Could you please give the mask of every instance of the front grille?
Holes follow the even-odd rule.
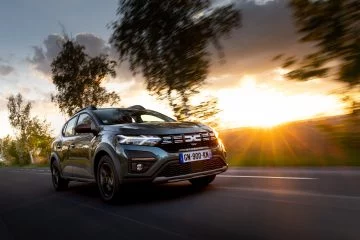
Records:
[[[223,167],[227,165],[226,164],[222,159],[218,158],[211,158],[213,159],[186,163],[173,162],[165,166],[158,175],[160,177],[172,177],[176,176],[189,174],[218,169]]]
[[[170,135],[165,135],[161,136],[162,140],[158,146],[160,148],[168,152],[172,153],[177,152],[182,149],[196,148],[203,147],[216,147],[218,143],[216,138],[213,132],[201,132],[197,133],[186,134]]]

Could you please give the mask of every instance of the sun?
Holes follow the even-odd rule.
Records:
[[[287,94],[267,85],[258,85],[255,78],[251,76],[247,76],[242,79],[240,86],[233,89],[229,89],[218,92],[219,103],[219,107],[223,110],[220,115],[224,127],[238,127],[242,126],[263,127],[272,127],[287,122],[298,120],[306,119],[321,115],[332,115],[341,114],[343,107],[337,98],[333,96],[323,95],[298,94],[294,95]]]

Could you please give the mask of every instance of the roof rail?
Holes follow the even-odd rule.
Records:
[[[141,110],[145,110],[147,109],[140,105],[134,105],[127,108],[132,109]]]
[[[77,111],[76,112],[75,114],[80,112],[84,110],[97,110],[96,106],[92,105],[85,107]]]

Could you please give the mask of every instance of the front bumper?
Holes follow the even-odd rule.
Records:
[[[228,166],[225,166],[219,169],[212,170],[200,172],[182,175],[179,175],[171,177],[166,177],[162,176],[158,177],[155,177],[152,182],[155,183],[164,183],[181,181],[196,178],[212,175],[216,175],[221,173],[227,170]]]
[[[179,153],[170,153],[156,147],[132,146],[129,145],[119,149],[124,154],[121,160],[122,175],[121,180],[124,183],[150,182],[155,183],[162,183],[179,181],[206,176],[219,174],[227,170],[226,155],[220,146],[211,148],[213,158],[208,160],[204,160],[188,163],[180,163],[179,158]],[[133,173],[130,169],[134,161],[131,159],[135,158],[129,155],[129,151],[138,155],[140,150],[150,154],[156,159],[150,166],[147,171],[139,173]]]

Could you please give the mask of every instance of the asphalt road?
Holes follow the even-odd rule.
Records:
[[[53,190],[47,169],[26,169],[0,168],[0,239],[148,239],[290,239],[360,239],[360,169],[352,168],[317,168],[285,169],[249,168],[232,169],[220,176],[207,188],[201,191],[195,190],[186,182],[146,187],[128,188],[123,190],[124,198],[116,204],[110,205],[103,203],[98,196],[96,184],[71,183],[68,191],[58,193]]]

